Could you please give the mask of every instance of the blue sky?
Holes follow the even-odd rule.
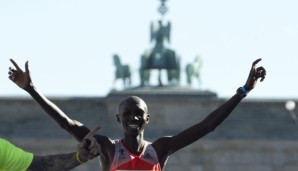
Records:
[[[115,67],[111,56],[115,53],[120,55],[122,62],[130,65],[133,71],[133,86],[139,85],[138,69],[140,65],[140,55],[152,45],[149,41],[149,27],[151,22],[160,19],[160,14],[156,11],[160,4],[159,0],[127,0],[123,1],[109,0],[14,0],[6,1],[2,0],[0,4],[0,60],[0,79],[1,85],[0,96],[26,96],[27,94],[14,85],[7,77],[8,67],[11,66],[9,59],[13,58],[23,69],[25,61],[29,59],[29,65],[33,81],[37,88],[47,96],[106,96],[112,88],[121,89],[123,85],[118,81],[113,85]],[[267,78],[252,91],[248,98],[277,98],[296,99],[298,95],[297,87],[298,61],[298,0],[253,0],[249,1],[237,0],[212,0],[208,1],[194,0],[183,1],[179,0],[167,0],[169,10],[163,21],[171,21],[172,25],[170,46],[181,58],[181,67],[194,60],[195,56],[200,55],[203,60],[201,90],[208,90],[216,92],[219,97],[230,97],[238,87],[244,85],[252,62],[259,57],[263,59],[258,66],[264,66],[267,70]],[[181,86],[186,85],[184,71],[182,75]],[[151,81],[154,85],[155,79],[153,75]],[[198,88],[199,85],[194,84],[192,88]]]

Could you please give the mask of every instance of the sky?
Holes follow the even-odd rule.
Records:
[[[150,23],[161,19],[161,15],[157,10],[160,4],[160,0],[36,0],[0,0],[0,84],[0,97],[29,95],[18,87],[8,79],[8,67],[13,66],[8,59],[13,58],[23,70],[25,62],[29,60],[29,67],[34,85],[46,96],[88,96],[101,97],[105,96],[113,89],[119,90],[123,89],[121,79],[114,82],[115,74],[115,67],[113,63],[113,54],[118,54],[123,64],[128,64],[132,70],[132,86],[138,86],[140,82],[138,72],[141,54],[154,44],[150,41]],[[256,65],[266,67],[267,73],[265,81],[257,84],[255,89],[250,92],[248,98],[257,98],[298,99],[298,79],[296,75],[298,71],[298,0],[252,0],[248,1],[240,0],[211,0],[207,1],[197,0],[167,0],[168,11],[163,18],[163,22],[171,21],[171,40],[168,47],[174,49],[181,59],[181,86],[187,86],[184,69],[187,64],[192,62],[198,54],[202,59],[203,63],[201,71],[201,86],[196,81],[191,87],[195,89],[213,91],[220,97],[227,98],[235,94],[236,89],[245,84],[252,62],[259,57],[263,60]],[[157,72],[152,70],[151,84],[155,85],[157,78]]]

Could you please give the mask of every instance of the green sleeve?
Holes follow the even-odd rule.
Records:
[[[0,138],[0,171],[26,171],[26,170],[30,165],[33,159],[33,154],[25,151],[20,148],[17,147],[9,142],[5,140]]]

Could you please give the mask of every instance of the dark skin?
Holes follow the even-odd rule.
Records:
[[[163,171],[168,157],[180,149],[189,145],[198,140],[210,132],[211,132],[226,119],[243,98],[242,96],[237,93],[227,100],[227,101],[212,112],[202,121],[200,121],[196,124],[173,136],[159,138],[151,144],[157,153],[157,154],[161,168]],[[124,136],[123,142],[130,152],[136,155],[140,154],[144,145],[144,131],[145,125],[149,123],[150,114],[148,113],[148,109],[146,104],[140,97],[133,96],[126,99],[120,103],[116,117],[119,124],[121,124]],[[11,80],[21,88],[28,92],[39,104],[62,128],[66,130],[80,142],[88,134],[89,129],[79,122],[71,119],[54,104],[47,99],[47,98],[37,91],[31,80],[30,73],[28,66],[28,62],[26,62],[24,72],[12,59],[11,61],[16,69],[10,67],[9,72],[9,79]],[[101,154],[100,152],[102,170],[107,171],[109,170],[113,159],[115,150],[114,147],[114,141],[106,136],[97,134],[95,137],[98,143],[101,147]],[[247,81],[244,86],[246,90],[250,91],[255,87],[258,80],[262,81],[265,79],[266,71],[263,67],[256,67],[257,63],[262,59],[258,59],[253,62]]]
[[[76,153],[74,152],[75,153],[66,154],[62,154],[43,156],[34,156],[33,160],[28,169],[26,170],[31,171],[63,171],[70,170],[81,164],[76,158]]]
[[[78,161],[76,152],[65,154],[58,154],[54,155],[40,156],[34,155],[33,159],[30,165],[27,169],[27,171],[67,171],[72,169],[87,161],[92,159],[99,155],[100,149],[100,147],[97,141],[94,137],[95,132],[100,128],[96,127],[87,134],[84,139],[88,139],[90,141],[90,145],[86,144],[85,140],[81,142],[80,143],[77,148],[80,161]],[[9,153],[11,151],[5,151],[5,149],[1,149],[0,151]]]

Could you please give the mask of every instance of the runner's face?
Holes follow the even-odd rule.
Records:
[[[136,98],[130,98],[120,105],[119,109],[119,113],[118,120],[121,123],[124,133],[127,134],[136,136],[142,133],[146,124],[149,122],[149,115],[147,112],[147,106],[143,100]]]

